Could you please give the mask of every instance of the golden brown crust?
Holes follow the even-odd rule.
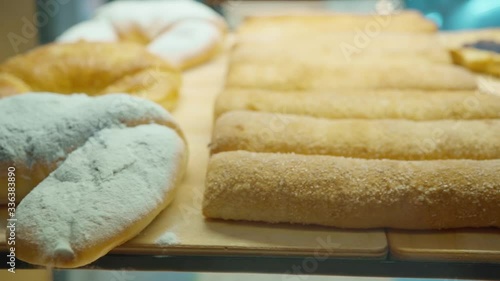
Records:
[[[212,156],[209,163],[203,207],[205,217],[235,220],[261,221],[274,223],[283,222],[305,224],[315,224],[345,228],[371,228],[386,227],[408,229],[429,229],[500,226],[500,160],[452,160],[418,161],[370,160],[323,156],[309,156],[289,154],[254,153],[242,151],[222,153]]]
[[[165,105],[167,109],[172,109],[177,102],[180,85],[180,72],[155,55],[151,54],[140,45],[131,43],[100,43],[78,42],[79,43],[51,44],[37,48],[25,54],[13,57],[0,66],[0,75],[9,75],[15,77],[29,87],[30,91],[53,92],[66,94],[77,93],[86,93],[90,95],[97,95],[114,91],[119,92],[123,91],[133,95],[139,95]],[[20,94],[26,90],[16,86],[17,92],[12,94]],[[0,93],[4,93],[6,88],[2,88]]]
[[[320,62],[296,61],[290,61],[286,63],[238,62],[231,62],[227,76],[226,84],[227,88],[246,88],[291,91],[305,90],[316,91],[325,91],[345,89],[411,89],[434,90],[473,90],[477,88],[476,78],[473,74],[459,66],[440,64],[425,63],[417,59],[402,61],[354,61],[349,63],[329,64],[324,64]]]
[[[500,54],[494,52],[472,48],[459,48],[451,50],[452,59],[455,64],[460,65],[474,71],[496,76],[496,77],[500,77]]]
[[[324,32],[355,31],[358,29],[368,30],[372,32],[377,30],[387,32],[403,32],[426,33],[433,33],[437,31],[437,27],[435,23],[423,17],[419,12],[413,11],[407,11],[389,15],[373,15],[330,13],[317,13],[313,12],[281,15],[257,16],[247,17],[238,30],[238,34],[259,33],[283,33],[312,32],[319,31]]]
[[[294,153],[316,155],[327,155],[374,159],[422,160],[441,159],[500,159],[500,119],[459,121],[446,120],[418,122],[405,120],[374,120],[344,119],[332,120],[302,116],[244,111],[234,111],[222,115],[216,122],[210,147],[212,154],[227,151],[243,150],[261,152]]]
[[[28,92],[30,91],[30,87],[20,79],[8,73],[0,73],[0,98],[2,97],[6,97],[12,95],[16,95],[14,94],[24,92]]]
[[[140,97],[154,101],[161,105],[167,109],[171,109],[175,108],[179,94],[180,88],[180,81],[179,77],[170,73],[157,69],[145,69],[131,75],[125,76],[117,80],[113,83],[102,90],[99,94],[116,93],[131,93]],[[168,99],[165,95],[166,92],[173,96]]]
[[[372,119],[398,119],[421,120],[454,119],[489,119],[500,118],[500,97],[494,95],[481,93],[477,91],[440,91],[400,90],[366,91],[347,90],[324,92],[293,92],[273,91],[254,89],[225,89],[217,98],[215,105],[215,119],[224,113],[235,110],[242,110],[303,115],[332,119],[349,118]]]

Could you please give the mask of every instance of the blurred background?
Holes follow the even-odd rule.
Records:
[[[204,2],[225,16],[232,27],[237,26],[242,17],[248,14],[258,12],[272,12],[285,10],[310,9],[333,10],[341,12],[372,12],[381,1],[400,7],[419,10],[427,17],[435,21],[442,30],[472,29],[493,26],[500,26],[500,1],[496,0],[341,0],[319,1],[285,1],[256,1],[234,0],[229,1],[217,0],[198,1]],[[14,54],[22,52],[36,45],[51,42],[60,34],[69,27],[79,22],[90,18],[97,7],[112,0],[24,0],[20,1],[0,0],[0,17],[2,21],[0,32],[5,40],[0,40],[0,61]]]

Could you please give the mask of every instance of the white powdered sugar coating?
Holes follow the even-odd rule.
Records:
[[[128,226],[140,220],[153,210],[164,204],[166,195],[173,191],[173,187],[181,173],[184,151],[184,142],[175,131],[167,127],[155,124],[148,124],[130,128],[119,128],[105,129],[95,134],[81,147],[72,152],[62,164],[43,181],[22,201],[17,210],[18,230],[18,239],[35,242],[39,251],[49,259],[63,259],[67,257],[74,257],[75,253],[82,251],[87,247],[108,241],[118,234],[124,232]]]
[[[16,211],[17,226],[16,231],[17,241],[29,246],[32,252],[42,256],[41,264],[55,264],[62,260],[79,260],[78,254],[97,244],[102,251],[96,255],[105,254],[104,245],[116,245],[115,237],[126,232],[127,228],[168,204],[176,183],[182,175],[185,166],[186,146],[175,122],[168,112],[154,102],[124,94],[113,94],[96,97],[90,97],[82,94],[66,95],[47,93],[30,93],[21,95],[0,99],[0,160],[5,163],[14,163],[15,167],[28,166],[27,177],[32,172],[29,167],[42,165],[54,170],[21,201]],[[100,257],[91,255],[85,259]]]
[[[103,6],[97,10],[95,18],[112,21],[111,22],[119,32],[125,32],[131,28],[138,28],[150,39],[154,38],[171,26],[181,21],[193,19],[202,19],[211,22],[222,22],[221,16],[208,7],[200,3],[193,1],[117,1]]]
[[[191,59],[208,50],[213,44],[206,44],[206,42],[219,42],[223,37],[219,29],[214,25],[209,25],[205,22],[201,20],[190,20],[175,25],[166,32],[163,33],[148,45],[148,50],[157,55],[170,62],[175,66],[179,66],[185,61]]]
[[[222,17],[210,8],[198,2],[177,0],[173,1],[118,1],[107,4],[98,9],[94,18],[88,21],[73,26],[55,40],[62,42],[73,42],[81,40],[103,42],[116,42],[120,40],[120,34],[140,33],[149,39],[148,50],[164,59],[173,65],[178,67],[187,61],[208,51],[222,41],[226,24]]]
[[[162,246],[166,246],[175,245],[179,244],[180,242],[177,235],[173,232],[168,231],[168,232],[163,233],[161,236],[156,239],[155,244]]]
[[[26,94],[9,97],[0,100],[0,161],[19,165],[30,166],[34,163],[47,163],[63,160],[69,152],[82,145],[95,133],[105,128],[119,128],[140,123],[152,123],[161,120],[167,123],[174,123],[173,119],[161,106],[149,101],[124,94],[115,94],[92,97],[82,94],[77,94],[68,96],[50,93],[28,93]]]
[[[119,40],[118,35],[109,21],[103,20],[95,19],[93,20],[85,21],[77,24],[73,26],[67,30],[60,36],[55,40],[58,42],[76,42],[82,40],[88,41],[109,42],[115,42]]]

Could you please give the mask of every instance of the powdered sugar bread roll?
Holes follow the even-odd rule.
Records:
[[[2,167],[16,167],[16,181],[20,197],[29,192],[16,209],[16,251],[20,259],[33,264],[66,268],[82,266],[95,260],[116,246],[135,236],[153,220],[155,216],[169,204],[173,197],[175,189],[185,170],[187,158],[187,148],[183,135],[173,118],[161,107],[153,102],[125,95],[108,95],[94,98],[83,95],[66,96],[46,93],[38,93],[15,96],[0,100],[0,132],[0,156]]]
[[[171,64],[181,69],[186,69],[204,62],[214,57],[222,46],[227,27],[223,18],[210,8],[200,3],[189,0],[182,1],[117,1],[104,5],[98,9],[95,16],[90,20],[73,26],[57,38],[57,42],[94,41],[102,42],[131,41],[147,46],[148,50],[164,59]]]
[[[320,92],[273,91],[257,89],[225,89],[217,98],[214,109],[215,119],[227,112],[237,110],[244,110],[288,114],[305,115],[316,117],[333,119],[348,118],[371,119],[398,119],[421,120],[457,119],[500,119],[500,96],[474,91],[434,91],[412,90],[381,90],[377,91],[361,90],[343,90]]]
[[[400,61],[375,60],[371,61],[353,61],[349,63],[341,62],[337,64],[326,64],[319,61],[290,61],[276,63],[272,61],[268,63],[247,61],[243,62],[231,61],[226,80],[226,87],[276,90],[289,91],[298,91],[302,90],[321,91],[353,89],[410,89],[433,90],[473,90],[477,88],[476,77],[468,71],[458,66],[442,64],[426,63],[416,59],[409,59]]]
[[[175,24],[172,28],[158,36],[147,46],[148,50],[176,66],[182,69],[187,69],[207,61],[214,57],[221,49],[224,36],[219,27],[212,24],[207,24],[206,20],[197,19],[191,19]]]
[[[119,128],[102,130],[92,137],[81,147],[72,152],[64,162],[35,188],[19,205],[17,211],[16,247],[19,258],[30,263],[65,268],[78,267],[89,263],[104,255],[115,247],[134,237],[150,223],[172,200],[175,187],[181,178],[185,164],[185,143],[175,131],[167,127],[155,124],[150,124],[129,128]]]
[[[161,124],[172,128],[181,133],[173,118],[166,111],[156,104],[146,100],[126,95],[106,95],[92,98],[82,94],[66,96],[48,93],[29,93],[21,95],[0,99],[0,167],[5,170],[10,166],[14,166],[17,171],[17,177],[16,200],[19,201],[29,193],[32,189],[52,172],[67,156],[70,152],[81,146],[95,133],[106,128],[122,127],[153,123]],[[5,189],[0,194],[0,203],[4,205],[7,201],[7,195]],[[0,180],[6,180],[6,175],[2,174]]]
[[[214,129],[210,147],[212,153],[240,150],[259,152],[292,153],[315,155],[326,155],[373,159],[423,160],[444,159],[500,159],[500,119],[478,120],[439,120],[431,121],[389,120],[373,119],[369,120],[357,119],[326,119],[303,116],[245,111],[233,111],[225,114],[217,119]]]
[[[233,220],[260,221],[274,223],[282,222],[304,224],[314,224],[347,228],[375,228],[386,227],[406,229],[432,229],[474,227],[500,227],[500,160],[442,160],[420,161],[372,160],[327,156],[268,153],[255,153],[243,151],[233,151],[213,155],[209,162],[203,206],[203,212],[206,217]]]

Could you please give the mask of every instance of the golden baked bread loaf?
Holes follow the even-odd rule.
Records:
[[[326,155],[373,159],[422,160],[447,159],[500,159],[500,119],[478,120],[449,120],[427,121],[389,120],[374,119],[370,120],[354,119],[326,119],[303,116],[282,114],[243,111],[232,111],[221,116],[216,121],[210,146],[212,154],[227,151],[243,150],[257,152],[290,153],[317,155]]]
[[[209,162],[203,206],[203,213],[206,217],[230,220],[241,220],[280,223],[314,224],[347,228],[376,228],[385,227],[405,229],[434,229],[472,227],[500,227],[500,160],[443,160],[421,161],[371,160],[328,156],[262,153],[255,153],[243,151],[223,152],[212,156]]]
[[[177,102],[181,80],[179,71],[141,46],[133,43],[101,43],[79,42],[80,43],[52,44],[39,47],[27,53],[13,57],[0,65],[0,97],[27,92],[53,92],[65,94],[78,93],[85,93],[92,96],[110,93],[126,93],[148,99],[156,102],[168,109],[173,109]]]
[[[322,31],[320,32],[356,31],[357,29],[368,30],[372,33],[387,32],[404,32],[427,33],[432,33],[437,31],[437,27],[435,23],[423,17],[421,13],[414,11],[405,11],[393,14],[385,15],[373,15],[351,14],[315,12],[301,13],[281,15],[257,16],[247,17],[238,30],[238,34],[259,33],[277,34],[282,33],[311,32]]]
[[[384,90],[380,91],[358,90],[341,90],[325,92],[315,92],[275,91],[255,89],[225,89],[216,99],[214,110],[214,120],[224,113],[235,110],[241,110],[302,115],[332,119],[349,118],[372,119],[398,119],[421,120],[456,119],[500,119],[500,96],[473,91],[434,91],[412,90]]]

